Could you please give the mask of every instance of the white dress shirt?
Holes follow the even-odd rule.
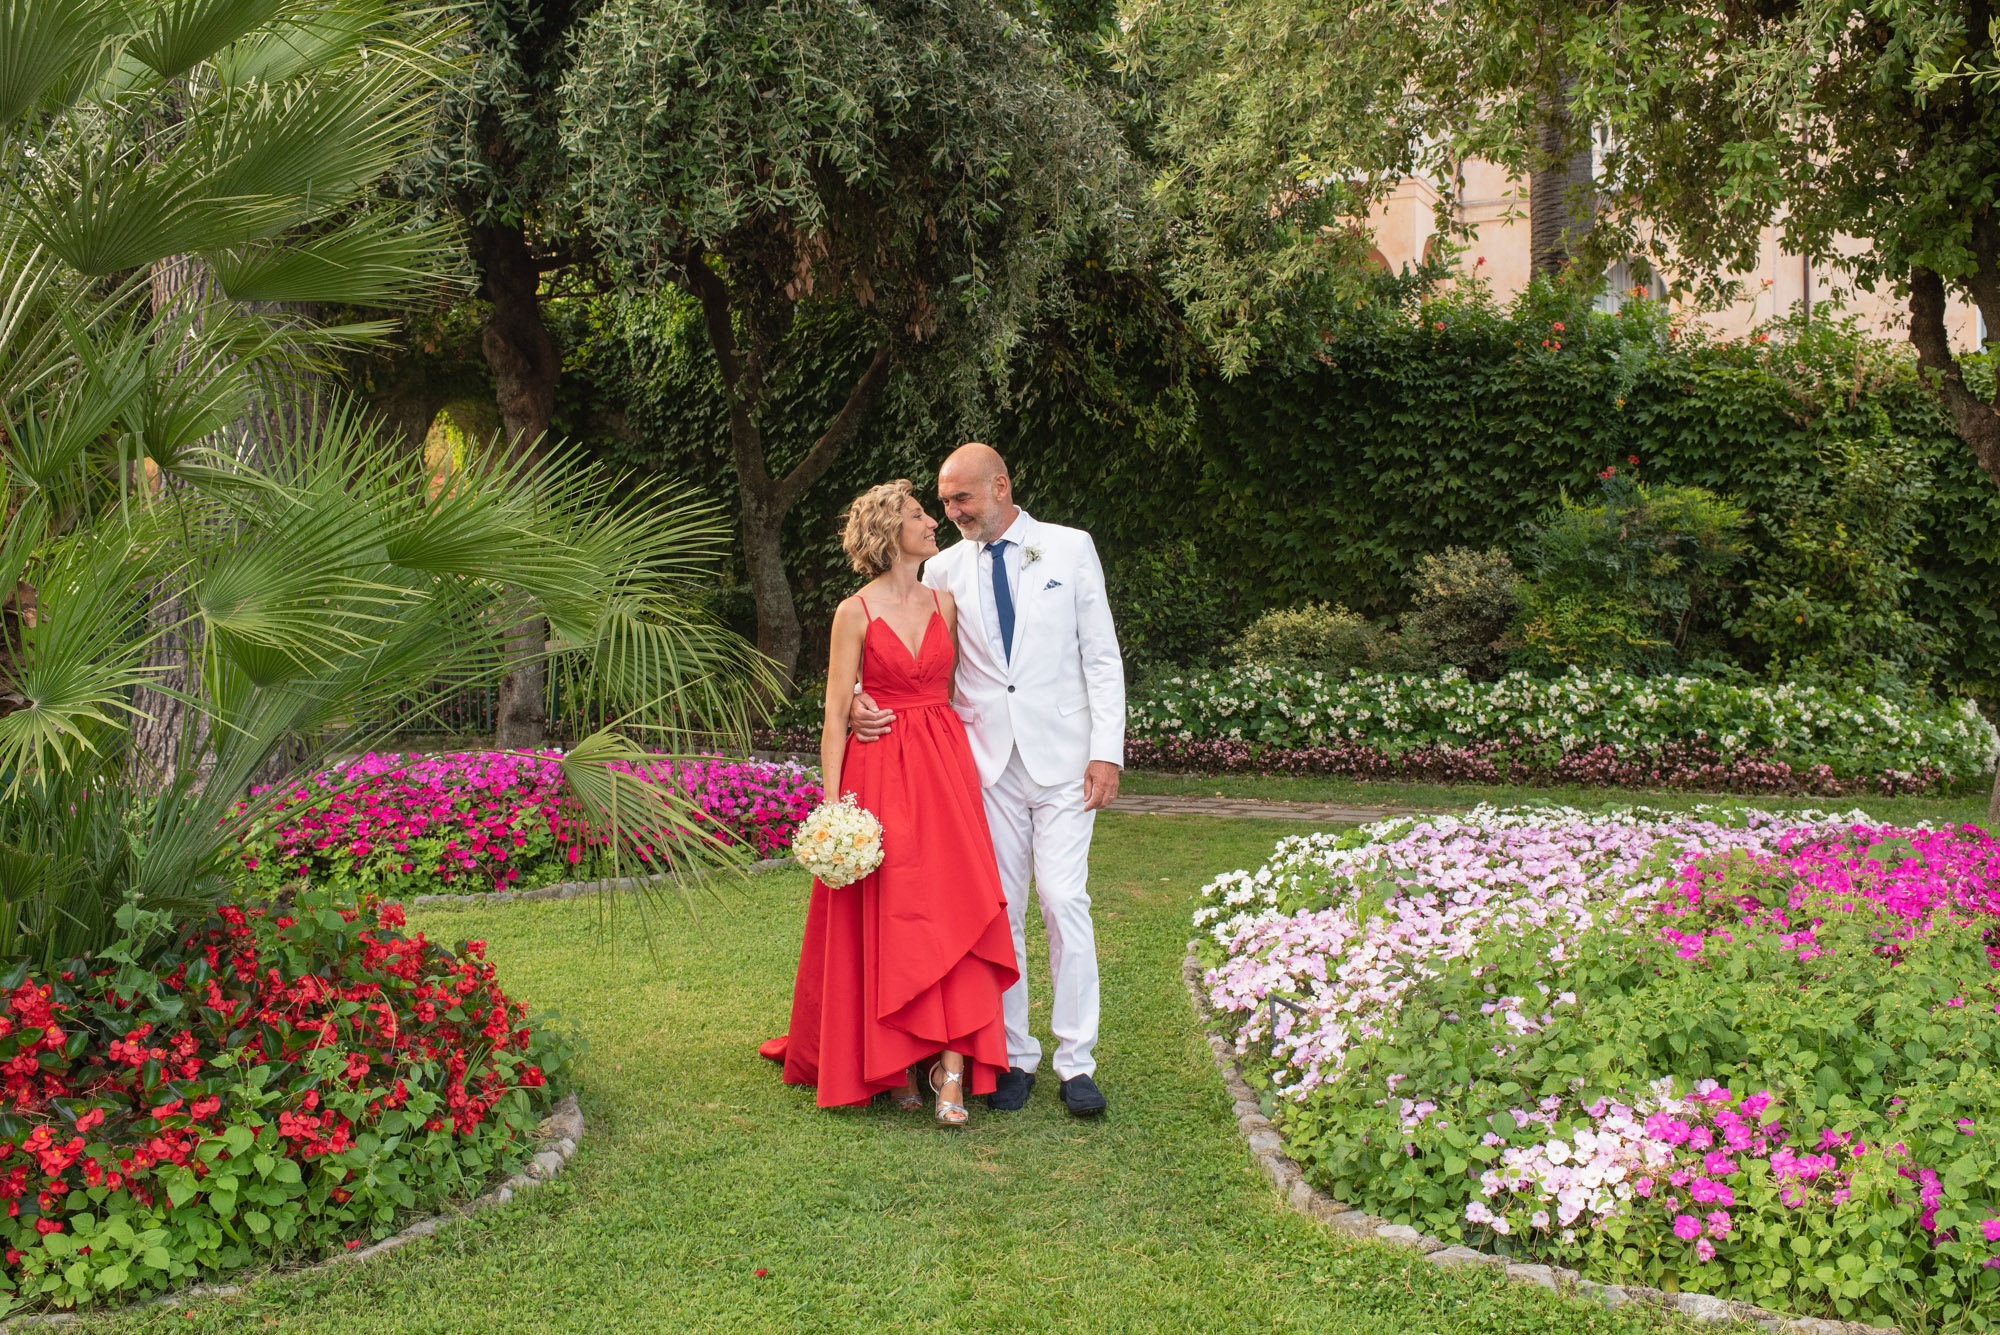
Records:
[[[1001,635],[998,609],[992,596],[994,552],[989,544],[982,544],[978,559],[978,576],[980,581],[982,625],[993,653],[1000,662],[1008,662],[1009,655]],[[1011,543],[1004,551],[1008,587],[1016,614],[1016,633],[1018,637],[1022,570],[1028,530],[1034,523],[1025,510],[1019,510],[1015,518],[999,539]]]

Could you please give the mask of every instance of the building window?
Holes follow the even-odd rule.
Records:
[[[1638,266],[1629,260],[1620,260],[1612,265],[1606,274],[1605,288],[1595,300],[1595,309],[1611,314],[1621,309],[1627,300],[1639,298],[1655,301],[1664,300],[1665,286],[1657,271],[1649,265],[1645,266],[1646,278],[1642,281],[1636,277]]]

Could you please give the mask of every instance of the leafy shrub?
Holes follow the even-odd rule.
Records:
[[[1408,580],[1413,606],[1399,622],[1405,636],[1426,646],[1435,664],[1456,667],[1478,682],[1499,677],[1505,665],[1505,636],[1519,606],[1519,576],[1504,549],[1475,550],[1448,546],[1443,552],[1421,556]]]
[[[2000,737],[1969,701],[1943,702],[1930,697],[1897,700],[1838,685],[1746,685],[1700,677],[1642,678],[1612,671],[1539,679],[1517,672],[1491,683],[1472,683],[1453,671],[1434,678],[1348,677],[1295,669],[1241,668],[1163,677],[1128,697],[1128,738],[1149,742],[1237,741],[1286,748],[1360,744],[1393,756],[1425,746],[1465,750],[1483,744],[1545,744],[1561,754],[1605,747],[1616,757],[1660,756],[1670,747],[1700,748],[1727,760],[1771,758],[1801,770],[1823,765],[1840,778],[1931,771],[1961,781],[1990,772]]]
[[[1774,514],[1764,521],[1776,539],[1755,576],[1744,581],[1749,603],[1733,628],[1768,653],[1773,675],[1844,677],[1876,689],[1923,688],[1935,668],[1936,632],[1908,611],[1908,593],[1918,571],[1912,559],[1922,538],[1918,526],[1931,481],[1913,442],[1892,437],[1880,405],[1872,405],[1875,429],[1868,443],[1837,437],[1824,448],[1821,485],[1801,477],[1780,488]]]
[[[1649,486],[1612,466],[1605,469],[1600,498],[1591,505],[1576,504],[1567,495],[1530,530],[1524,546],[1531,577],[1521,595],[1522,663],[1534,667],[1612,667],[1641,672],[1665,672],[1708,644],[1716,625],[1716,596],[1728,571],[1740,560],[1745,517],[1741,508],[1699,487],[1677,485]]]
[[[1491,811],[1285,842],[1263,871],[1222,876],[1206,890],[1211,997],[1238,1020],[1238,1050],[1265,1053],[1290,1150],[1335,1193],[1455,1238],[1578,1266],[1597,1278],[1711,1292],[1824,1315],[1989,1329],[2000,1272],[2000,844],[1977,829],[1911,830],[1809,816]],[[1303,1005],[1303,1015],[1258,1005],[1273,991]]]
[[[1107,573],[1107,591],[1129,677],[1139,681],[1160,668],[1210,665],[1243,622],[1241,597],[1223,571],[1189,540],[1181,539],[1135,552],[1114,562]]]
[[[1309,605],[1266,613],[1252,623],[1230,650],[1237,662],[1249,666],[1305,668],[1342,673],[1355,669],[1389,673],[1415,671],[1429,665],[1424,647],[1403,636],[1382,629],[1342,606]]]
[[[295,788],[274,805],[243,851],[249,886],[273,896],[306,884],[336,892],[348,903],[366,894],[397,898],[429,893],[466,893],[543,885],[599,870],[594,845],[570,810],[561,770],[553,756],[526,757],[504,753],[461,753],[424,757],[369,753]],[[790,831],[818,802],[818,782],[799,766],[717,758],[653,762],[645,776],[678,789],[729,842],[745,844],[759,856],[771,856],[789,846]]]
[[[770,727],[780,732],[809,731],[816,736],[823,724],[826,680],[822,677],[800,683],[791,699],[787,701],[773,714]]]
[[[391,1233],[400,1213],[467,1196],[529,1156],[540,1109],[567,1079],[567,1045],[503,993],[478,941],[450,950],[401,930],[400,908],[336,908],[330,895],[309,891],[284,908],[224,906],[190,926],[169,927],[166,915],[122,910],[128,939],[47,979],[14,969],[0,1004],[1,1199],[8,1201],[4,1285],[20,1299],[64,1306],[126,1296]]]
[[[1247,591],[1264,607],[1322,598],[1377,618],[1401,611],[1404,582],[1422,555],[1448,546],[1512,546],[1560,488],[1585,497],[1608,465],[1626,474],[1635,455],[1648,483],[1695,485],[1742,502],[1753,516],[1741,578],[1756,577],[1795,486],[1823,489],[1830,442],[1849,439],[1865,450],[1907,441],[1932,487],[1920,510],[1910,615],[1939,629],[1942,677],[1964,683],[2000,680],[2000,500],[1918,376],[1908,347],[1874,338],[1826,314],[1768,325],[1761,340],[1710,341],[1696,328],[1671,328],[1671,312],[1634,302],[1615,315],[1590,311],[1587,300],[1539,284],[1507,309],[1460,294],[1415,308],[1364,307],[1327,329],[1319,355],[1203,384],[1202,444],[1201,508],[1191,521],[1204,544],[1227,551]]]

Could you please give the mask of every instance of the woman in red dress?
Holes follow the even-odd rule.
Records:
[[[884,860],[875,873],[837,890],[814,880],[787,1036],[763,1045],[764,1055],[783,1061],[785,1082],[816,1085],[820,1107],[862,1104],[883,1093],[907,1111],[922,1109],[909,1069],[925,1062],[940,1122],[958,1127],[967,1121],[966,1094],[988,1094],[1008,1064],[1001,996],[1017,977],[1011,931],[967,733],[949,700],[956,653],[956,609],[949,593],[938,595],[918,582],[920,563],[937,553],[935,526],[904,479],[872,488],[850,506],[844,544],[856,571],[873,578],[835,611],[821,748],[824,790],[831,796],[849,793],[882,824]],[[896,711],[896,727],[880,740],[865,743],[848,737],[848,710],[863,682],[878,706]]]

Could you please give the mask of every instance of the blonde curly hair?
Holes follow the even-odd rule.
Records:
[[[882,575],[893,567],[897,556],[899,531],[904,519],[904,501],[915,496],[909,479],[898,479],[872,487],[848,506],[843,546],[855,571],[870,578]]]

